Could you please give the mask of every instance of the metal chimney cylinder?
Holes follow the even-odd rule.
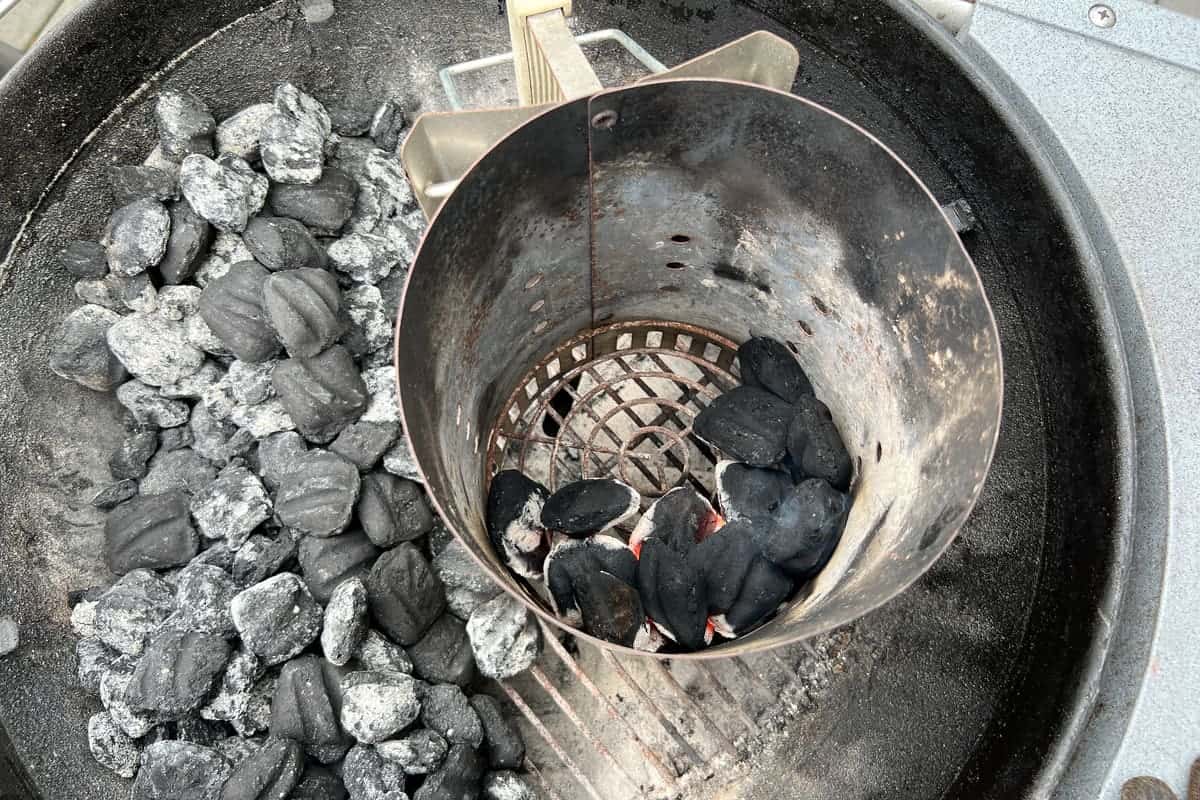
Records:
[[[861,616],[904,590],[938,559],[969,515],[986,477],[999,430],[1003,381],[999,341],[990,307],[970,258],[931,193],[907,166],[870,134],[814,102],[750,84],[713,80],[671,80],[606,91],[553,107],[510,133],[475,164],[433,218],[409,275],[398,324],[396,361],[403,421],[432,499],[449,527],[500,584],[549,622],[561,625],[538,593],[507,570],[489,542],[484,519],[490,472],[517,465],[553,486],[577,476],[624,475],[649,496],[685,479],[711,487],[713,453],[689,435],[691,419],[708,401],[737,382],[736,345],[752,335],[772,336],[791,347],[832,413],[855,462],[852,511],[829,566],[769,622],[736,640],[678,658],[719,657],[757,651],[812,636]]]

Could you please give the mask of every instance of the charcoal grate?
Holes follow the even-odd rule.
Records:
[[[520,470],[555,490],[559,484],[582,478],[615,477],[637,488],[645,502],[687,482],[707,496],[712,492],[716,454],[692,433],[693,420],[712,400],[738,383],[735,362],[737,346],[726,338],[705,329],[681,323],[639,321],[613,324],[575,336],[555,349],[524,376],[503,409],[490,441],[488,464],[489,474],[508,468]]]

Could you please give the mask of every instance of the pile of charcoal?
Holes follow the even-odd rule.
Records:
[[[395,152],[405,114],[390,100],[372,114],[327,108],[292,85],[281,85],[271,102],[250,106],[219,124],[194,95],[166,90],[156,100],[160,144],[143,165],[113,167],[109,175],[115,207],[101,244],[74,242],[61,255],[85,304],[66,317],[52,346],[51,370],[96,391],[115,391],[129,432],[109,461],[113,481],[92,500],[107,513],[105,557],[117,583],[72,595],[80,683],[103,706],[88,722],[89,747],[100,764],[133,781],[132,800],[409,800],[532,797],[521,769],[525,745],[495,699],[475,690],[527,668],[539,654],[539,630],[524,608],[499,590],[434,519],[400,427],[390,355],[391,314],[424,223]]]
[[[755,336],[740,347],[738,356],[743,384],[718,397],[694,419],[693,434],[727,458],[716,465],[715,508],[711,500],[687,485],[674,488],[653,502],[624,539],[614,534],[636,516],[643,500],[634,488],[613,479],[587,479],[566,484],[552,494],[534,479],[512,469],[498,473],[490,484],[487,510],[489,537],[513,573],[544,588],[557,616],[601,639],[653,652],[668,647],[688,652],[744,634],[766,621],[828,562],[841,536],[850,507],[851,460],[827,407],[815,397],[810,381],[788,349],[776,340]]]

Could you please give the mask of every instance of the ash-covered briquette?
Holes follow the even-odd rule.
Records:
[[[203,101],[190,92],[167,89],[160,91],[154,110],[159,133],[159,146],[166,157],[173,160],[179,160],[192,153],[213,155],[212,137],[216,130],[216,122]]]
[[[252,163],[258,160],[262,130],[274,111],[274,105],[270,103],[259,103],[247,107],[227,118],[216,127],[215,136],[216,149],[218,153],[229,153]]]
[[[123,778],[133,778],[137,771],[142,751],[137,741],[125,733],[113,720],[107,712],[99,712],[91,717],[88,722],[87,731],[89,750],[99,763]]]
[[[347,753],[342,769],[342,778],[351,800],[400,800],[407,797],[403,790],[405,785],[405,773],[399,766],[386,760],[370,745],[357,744]]]
[[[535,800],[537,795],[532,786],[520,775],[511,771],[489,772],[484,778],[482,800]]]
[[[247,469],[241,466],[228,468],[191,499],[190,509],[202,536],[211,539],[225,539],[233,549],[240,548],[254,531],[271,516],[272,504],[259,478]]]
[[[257,261],[271,271],[324,267],[326,260],[324,251],[305,225],[300,221],[284,217],[257,216],[249,221],[242,235],[243,240]]]
[[[204,362],[204,353],[188,341],[183,323],[168,319],[155,313],[135,312],[122,317],[111,324],[107,331],[106,340],[110,350],[130,374],[153,386],[161,386],[178,382],[198,371]]]
[[[794,406],[765,390],[750,386],[739,386],[713,400],[694,420],[694,432],[699,438],[721,451],[752,466],[770,467],[782,461],[787,451],[788,426],[794,414]]]
[[[175,174],[153,166],[143,165],[114,165],[105,170],[114,203],[118,206],[124,206],[141,199],[168,201],[179,197]]]
[[[191,448],[185,448],[168,452],[158,452],[149,463],[149,468],[140,485],[141,499],[151,495],[181,492],[189,498],[199,493],[217,477],[217,471],[210,463]]]
[[[544,528],[574,537],[583,537],[609,529],[632,517],[639,510],[640,496],[636,490],[624,483],[611,479],[586,479],[567,484],[547,498],[542,508],[541,523]]]
[[[168,630],[154,636],[149,642],[126,690],[125,699],[133,708],[155,712],[165,718],[178,717],[187,711],[198,707],[229,659],[229,648],[222,637],[210,634]]]
[[[403,729],[416,719],[421,710],[422,702],[418,697],[416,681],[409,675],[392,671],[370,672],[350,672],[342,681],[341,688],[343,698],[340,719],[343,728],[359,742],[373,744],[384,740]]]
[[[119,314],[97,305],[84,305],[69,314],[54,334],[50,356],[50,368],[57,375],[97,391],[109,391],[123,380],[127,375],[125,366],[111,350],[107,341],[108,332],[120,318]]]
[[[233,770],[227,759],[214,749],[183,741],[164,740],[153,743],[144,750],[139,769],[131,790],[130,800],[219,800],[221,789]]]
[[[332,441],[345,427],[359,419],[367,408],[369,397],[367,387],[349,352],[339,345],[334,345],[313,358],[291,358],[283,360],[276,368],[271,381],[280,400],[301,433],[310,441],[323,444]]]
[[[413,663],[404,649],[377,631],[368,629],[354,657],[357,668],[366,671],[390,671],[411,674],[413,670]]]
[[[541,643],[540,629],[529,611],[517,600],[505,592],[475,608],[467,623],[466,630],[480,672],[487,677],[500,680],[513,677],[533,665],[540,653]]]
[[[496,550],[515,573],[526,578],[537,579],[543,576],[543,564],[549,551],[548,537],[541,521],[544,504],[551,494],[547,488],[516,470],[504,470],[494,475],[490,485],[487,506],[487,521],[489,537]]]
[[[107,256],[104,246],[98,243],[82,241],[72,241],[60,252],[58,258],[59,262],[70,274],[80,278],[101,278],[108,272]]]
[[[438,768],[444,760],[449,748],[445,739],[433,731],[421,728],[411,732],[399,738],[387,740],[375,745],[375,751],[384,759],[399,766],[408,775],[424,775]]]
[[[280,482],[276,498],[275,512],[283,524],[315,537],[329,537],[342,533],[350,523],[361,486],[360,476],[356,467],[335,454],[315,449],[306,453],[296,459]]]
[[[181,192],[194,211],[220,231],[239,233],[244,230],[249,220],[263,207],[269,188],[268,180],[257,173],[244,161],[235,156],[223,155],[216,160],[200,155],[190,155],[182,161],[179,177]]]
[[[141,479],[147,474],[149,461],[158,450],[158,438],[154,430],[138,430],[127,435],[110,456],[108,462],[110,474],[116,479]]]
[[[165,252],[169,234],[170,220],[167,210],[160,201],[143,197],[115,210],[111,217],[104,237],[109,267],[114,274],[129,277],[138,275],[159,262]]]
[[[332,131],[330,117],[321,103],[291,84],[281,84],[275,91],[274,110],[262,129],[260,136],[260,153],[265,170],[274,182],[289,184],[311,184],[320,179],[323,167],[325,141]]]
[[[362,643],[367,630],[367,589],[361,578],[354,578],[343,582],[334,590],[325,609],[323,626],[320,637],[321,646],[326,658],[332,663],[339,666],[345,666]]]
[[[285,528],[273,536],[256,533],[251,535],[242,546],[230,555],[229,570],[236,584],[242,588],[258,583],[279,572],[290,562],[297,557],[301,537],[297,531]],[[312,583],[305,574],[306,583],[312,592]],[[315,592],[313,597],[321,602]]]
[[[232,600],[238,589],[233,579],[226,570],[214,565],[192,561],[178,573],[175,586],[175,611],[166,621],[166,626],[175,630],[201,632],[226,637],[231,636],[234,631],[229,609]]]
[[[231,602],[231,612],[233,623],[245,646],[269,664],[278,664],[298,654],[317,638],[322,624],[322,612],[300,577],[290,573],[282,573],[238,593]]]
[[[146,640],[159,629],[172,612],[174,597],[170,587],[150,570],[139,569],[130,572],[100,596],[96,603],[94,623],[96,634],[105,645],[127,655],[139,656],[143,651]]]

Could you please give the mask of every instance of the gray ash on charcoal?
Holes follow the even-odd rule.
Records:
[[[399,421],[391,362],[393,311],[424,223],[395,152],[408,116],[394,98],[358,113],[330,112],[300,88],[284,83],[272,98],[217,121],[197,94],[167,90],[156,101],[158,146],[146,165],[115,165],[105,171],[112,215],[90,241],[70,241],[58,258],[83,304],[65,317],[50,344],[50,370],[93,391],[112,393],[123,410],[127,434],[108,459],[112,481],[88,491],[87,501],[106,511],[104,560],[118,580],[71,593],[79,683],[95,704],[82,736],[99,765],[130,780],[134,800],[391,800],[479,796],[487,769],[519,769],[524,751],[519,734],[491,698],[473,697],[485,673],[510,673],[537,655],[537,630],[522,609],[489,607],[500,590],[465,553],[430,546],[437,524]],[[520,537],[517,544],[542,548],[542,531]],[[541,501],[524,516],[537,527]]]
[[[640,649],[700,650],[718,637],[737,638],[767,621],[828,563],[840,539],[851,504],[852,461],[829,410],[815,395],[811,382],[785,345],[767,337],[752,337],[738,351],[743,384],[720,395],[696,416],[691,431],[706,447],[727,458],[717,463],[711,501],[688,485],[674,487],[649,505],[627,536],[622,533],[643,502],[634,489],[613,479],[585,479],[565,484],[552,494],[530,477],[511,469],[495,474],[488,489],[487,522],[491,543],[512,572],[545,594],[559,618],[597,638]],[[489,630],[488,642],[517,641],[517,622],[486,615],[502,598],[474,607],[467,630]],[[511,646],[504,659],[494,646],[476,646],[477,667],[485,674],[503,674],[519,647]],[[501,780],[496,791],[509,791]]]

